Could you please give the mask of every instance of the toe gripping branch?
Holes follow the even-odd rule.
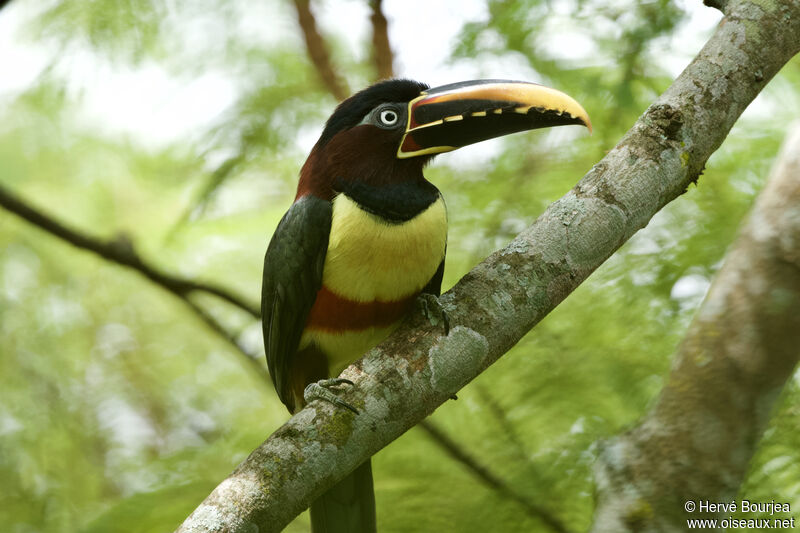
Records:
[[[358,415],[359,413],[358,409],[338,397],[330,388],[344,384],[354,386],[353,382],[344,378],[335,378],[331,379],[326,379],[314,382],[306,386],[303,396],[306,404],[316,400],[322,400],[347,409]]]
[[[444,329],[444,336],[449,335],[450,329],[450,323],[449,318],[438,297],[432,294],[426,293],[421,293],[418,300],[421,310],[423,314],[433,327],[441,323]],[[450,398],[454,401],[458,399],[456,394],[452,394]]]
[[[346,408],[355,414],[359,414],[358,409],[341,399],[329,388],[341,385],[355,386],[353,382],[344,378],[334,378],[332,379],[326,379],[311,383],[304,389],[303,395],[306,404],[310,403],[315,400],[319,400],[326,401],[340,407]],[[450,325],[448,317],[438,298],[432,294],[424,293],[419,296],[418,301],[423,314],[432,326],[436,326],[441,323],[444,329],[445,335],[449,335]],[[454,394],[452,398],[457,399]]]
[[[423,314],[432,326],[436,326],[441,323],[444,329],[445,336],[449,334],[450,328],[449,318],[438,297],[432,294],[426,293],[421,293],[418,298],[419,305]]]

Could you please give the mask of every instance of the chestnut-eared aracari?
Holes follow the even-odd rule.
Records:
[[[296,198],[276,229],[266,252],[262,293],[263,331],[269,371],[280,399],[293,414],[305,406],[304,391],[308,385],[333,377],[395,330],[421,293],[440,295],[447,239],[447,214],[440,191],[423,177],[423,168],[434,155],[491,138],[525,130],[578,123],[591,128],[587,113],[575,100],[561,92],[537,84],[502,80],[469,81],[433,88],[411,80],[388,80],[376,84],[343,101],[331,116],[301,170]],[[311,507],[312,532],[356,533],[375,531],[375,509],[369,460],[314,502]]]

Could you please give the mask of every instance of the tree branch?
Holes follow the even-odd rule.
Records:
[[[111,262],[136,270],[154,283],[176,296],[191,310],[214,332],[220,336],[245,358],[249,366],[263,379],[269,384],[270,380],[260,355],[249,353],[223,325],[190,298],[190,292],[204,292],[219,297],[258,318],[260,314],[258,309],[247,304],[241,299],[222,288],[182,278],[163,272],[141,259],[135,251],[131,242],[127,236],[120,235],[114,240],[106,241],[81,233],[30,206],[0,184],[0,206],[30,223],[67,242],[78,248],[90,251]]]
[[[382,0],[370,0],[371,14],[370,18],[372,26],[372,56],[377,76],[377,79],[388,79],[394,77],[394,55],[390,43],[388,31],[388,23],[382,9]]]
[[[325,42],[317,28],[315,16],[310,8],[310,0],[294,0],[299,25],[303,34],[308,54],[320,77],[327,90],[332,94],[337,101],[341,101],[348,97],[350,93],[346,84],[337,74],[332,65],[329,52]]]
[[[129,238],[121,234],[112,240],[105,241],[79,232],[34,208],[0,184],[0,206],[19,217],[76,247],[90,251],[114,263],[136,270],[155,283],[175,294],[182,297],[191,292],[204,292],[217,297],[245,311],[257,318],[261,315],[258,307],[247,302],[242,298],[218,286],[175,276],[142,261]]]
[[[780,4],[766,0],[756,4],[741,0],[728,0],[725,24],[721,24],[705,47],[665,93],[645,112],[619,144],[564,197],[550,206],[539,219],[504,248],[490,256],[440,298],[452,326],[448,335],[416,314],[392,336],[342,373],[356,384],[341,396],[362,411],[358,416],[319,402],[312,402],[269,437],[190,515],[178,531],[279,531],[330,486],[356,468],[359,464],[423,419],[508,350],[667,203],[679,196],[697,179],[710,155],[722,142],[739,115],[783,65],[800,49],[800,3]]]
[[[683,509],[687,501],[730,502],[735,497],[775,401],[800,359],[800,166],[800,124],[788,138],[771,176],[696,316],[676,356],[669,379],[654,409],[636,428],[606,446],[598,461],[597,476],[599,495],[593,532],[655,531],[685,531],[687,518],[725,518],[714,513],[688,513]]]

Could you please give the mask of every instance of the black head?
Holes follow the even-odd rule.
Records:
[[[406,104],[417,97],[428,88],[426,84],[412,80],[402,79],[393,79],[379,82],[357,93],[340,103],[334,112],[328,120],[317,144],[318,148],[328,142],[334,135],[354,127],[362,123],[370,113],[375,111],[382,104]],[[399,106],[401,112],[405,112],[407,105]],[[401,126],[405,128],[405,123],[401,121],[402,117],[398,116]]]
[[[375,185],[413,181],[423,181],[422,168],[429,158],[417,158],[413,161],[397,160],[396,153],[405,133],[408,120],[407,110],[410,102],[420,97],[427,88],[426,84],[410,80],[398,79],[379,82],[355,94],[341,103],[328,120],[324,129],[303,168],[298,186],[298,197],[311,193],[323,198],[331,198],[350,183],[360,182]]]

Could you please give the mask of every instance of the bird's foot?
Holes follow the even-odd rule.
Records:
[[[341,399],[332,391],[328,388],[344,384],[354,386],[353,382],[344,378],[334,378],[321,380],[307,385],[303,394],[306,405],[315,400],[321,400],[326,401],[340,407],[346,408],[356,414],[360,413],[355,407]]]
[[[446,335],[448,335],[450,330],[450,325],[448,316],[441,303],[438,297],[432,294],[426,293],[421,293],[417,300],[421,308],[423,314],[430,323],[431,325],[436,326],[441,323],[442,324]]]

